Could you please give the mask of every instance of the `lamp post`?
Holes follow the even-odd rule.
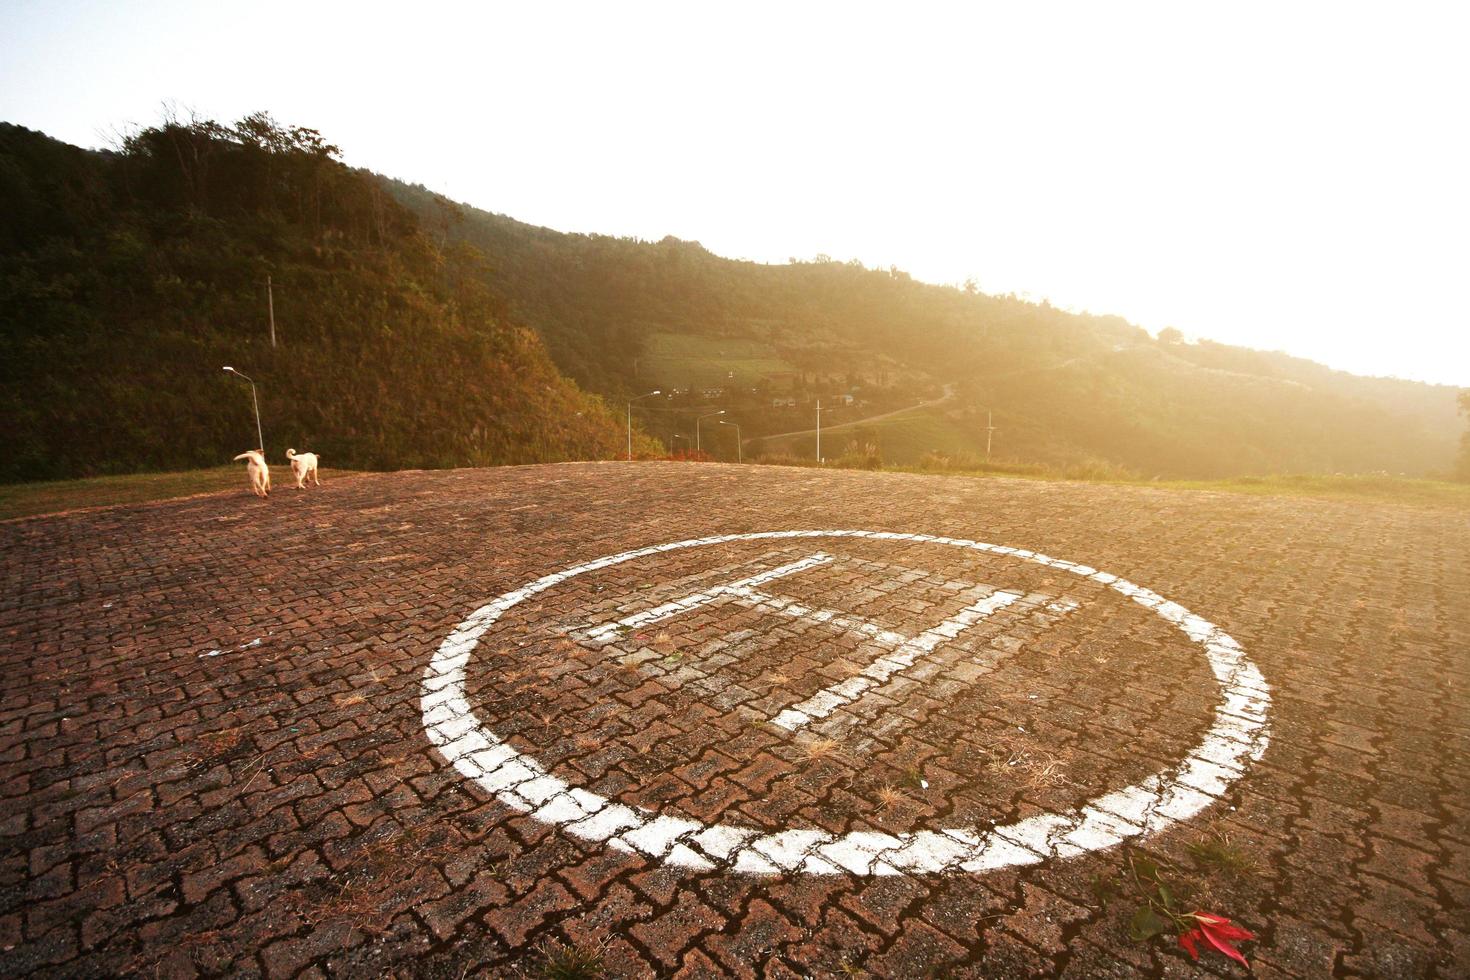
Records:
[[[264,445],[255,386],[253,380],[230,366],[224,366],[223,371],[233,374],[245,380],[250,384],[252,393],[252,400],[257,428],[260,452],[264,455]]]
[[[736,429],[737,437],[737,463],[743,463],[743,443],[741,437],[740,425],[737,423],[721,420],[718,424],[732,426]]]
[[[673,441],[681,438],[685,440],[687,450],[687,445],[689,441],[687,435],[676,433],[671,435],[670,446],[671,456],[674,452],[676,443]]]
[[[695,447],[696,451],[701,451],[700,424],[703,419],[726,414],[723,409],[718,411],[697,417],[696,422],[696,443]]]
[[[821,444],[821,406],[820,399],[816,400],[816,458],[818,463],[822,463]]]
[[[627,427],[626,431],[627,439],[627,460],[631,461],[631,404],[644,398],[655,396],[660,394],[661,390],[654,390],[645,394],[629,400],[627,404]]]

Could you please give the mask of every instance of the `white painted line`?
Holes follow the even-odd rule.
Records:
[[[862,675],[846,679],[785,710],[771,720],[776,725],[792,732],[858,699],[868,689],[885,682],[937,648],[995,612],[1022,598],[1019,593],[979,587],[986,595],[930,630],[911,638],[830,609],[812,609],[794,600],[757,591],[757,586],[833,561],[832,556],[819,552],[800,560],[738,581],[687,596],[588,631],[587,637],[595,642],[609,642],[637,628],[652,625],[725,596],[736,598],[759,610],[831,626],[861,635],[895,652],[872,663]]]
[[[936,626],[903,643],[890,655],[875,662],[863,674],[822,690],[808,699],[780,713],[773,721],[774,725],[794,732],[815,720],[826,717],[839,707],[852,703],[867,689],[887,681],[894,675],[909,668],[922,657],[932,652],[944,641],[954,639],[964,631],[999,610],[1022,598],[1021,594],[1008,591],[997,591],[978,600]]]
[[[805,558],[733,583],[690,595],[682,599],[664,604],[615,622],[603,624],[587,632],[587,637],[595,642],[607,643],[635,629],[656,623],[711,602],[719,598],[815,567],[832,562],[832,556],[818,552]]]
[[[855,619],[837,610],[825,609],[813,609],[791,599],[760,592],[750,588],[731,585],[724,590],[734,597],[761,611],[833,626],[848,632],[857,633],[874,642],[890,648],[897,648],[910,638],[896,632],[883,629],[867,621]]]
[[[533,812],[569,833],[623,851],[637,850],[677,867],[765,875],[782,873],[884,875],[907,873],[979,872],[1097,851],[1157,832],[1210,808],[1250,761],[1261,758],[1269,742],[1270,687],[1236,641],[1216,626],[1159,596],[1106,572],[1018,549],[955,538],[858,530],[800,530],[721,535],[632,550],[552,573],[504,594],[473,612],[444,640],[426,668],[421,697],[426,733],[440,755],[463,775],[518,812]],[[1129,787],[1105,794],[1064,815],[1043,813],[980,833],[965,827],[891,835],[870,833],[834,834],[804,828],[765,833],[754,828],[699,822],[616,803],[551,776],[537,761],[511,748],[477,721],[465,689],[465,668],[480,639],[508,609],[577,575],[657,554],[736,541],[825,538],[911,541],[1002,555],[1062,570],[1107,587],[1155,612],[1201,646],[1219,685],[1221,699],[1211,728],[1184,760]]]

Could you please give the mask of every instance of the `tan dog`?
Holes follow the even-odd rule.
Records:
[[[320,479],[318,473],[319,458],[317,454],[308,452],[299,454],[293,449],[288,449],[286,455],[289,460],[296,483],[296,489],[304,488],[308,479],[312,480],[316,486],[320,486]]]
[[[263,498],[268,497],[270,489],[270,471],[262,452],[251,450],[234,457],[234,461],[247,460],[247,474],[252,492],[256,495]]]

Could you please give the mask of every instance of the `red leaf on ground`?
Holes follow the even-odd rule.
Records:
[[[1187,934],[1193,939],[1198,932],[1208,943],[1221,953],[1234,959],[1249,968],[1249,964],[1245,957],[1231,944],[1235,941],[1256,939],[1255,935],[1224,917],[1196,911],[1190,915],[1200,924]],[[1180,936],[1183,945],[1184,936]]]

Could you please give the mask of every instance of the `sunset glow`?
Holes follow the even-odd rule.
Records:
[[[109,4],[9,3],[0,13],[0,117],[85,146],[106,146],[120,130],[157,121],[163,101],[226,120],[266,107],[280,120],[321,129],[353,162],[480,207],[565,231],[699,241],[718,254],[776,263],[820,254],[1005,293],[1252,347],[1284,350],[1355,372],[1470,385],[1470,330],[1461,285],[1470,261],[1470,138],[1462,120],[1470,76],[1456,7],[1065,5],[963,10],[931,6],[897,20],[891,7],[843,5],[546,5],[490,6]]]

